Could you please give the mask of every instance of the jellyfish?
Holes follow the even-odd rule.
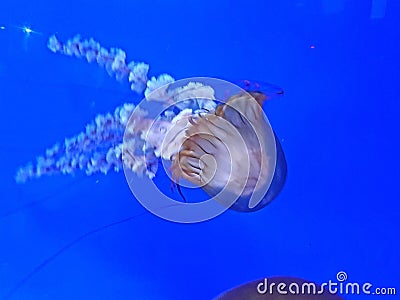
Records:
[[[258,90],[251,91],[242,89],[222,80],[203,78],[191,78],[188,83],[179,81],[170,86],[163,86],[163,92],[157,91],[157,99],[150,98],[175,108],[184,106],[183,110],[168,123],[163,124],[160,128],[161,121],[157,120],[146,137],[153,148],[156,155],[171,162],[170,168],[171,178],[177,185],[183,180],[201,188],[210,196],[215,198],[218,202],[234,210],[246,212],[256,211],[264,207],[273,200],[282,188],[285,181],[287,169],[286,162],[281,146],[270,126],[263,112],[262,107],[264,101],[281,93],[281,89],[275,89],[273,93],[268,93]],[[137,119],[133,118],[132,122],[128,122],[127,131],[134,133]],[[129,142],[131,135],[126,133],[127,152],[130,147]],[[161,129],[162,137],[153,135]],[[222,102],[217,105],[215,101],[216,95]],[[168,110],[168,115],[174,113]],[[249,85],[246,80],[245,86]]]
[[[165,74],[148,79],[149,66],[142,62],[125,63],[126,55],[123,50],[114,48],[107,50],[92,39],[83,40],[78,35],[64,44],[53,35],[48,42],[49,49],[54,52],[86,59],[90,62],[95,62],[106,69],[110,76],[114,76],[118,80],[128,80],[133,91],[143,95],[144,99],[139,103],[126,103],[116,108],[114,112],[98,116],[80,133],[46,150],[45,155],[38,157],[36,164],[30,163],[18,170],[15,180],[19,183],[46,175],[61,174],[73,174],[78,170],[83,170],[88,175],[98,172],[106,174],[111,170],[118,171],[127,170],[139,177],[143,176],[153,179],[156,175],[160,159],[167,163],[172,182],[179,187],[191,184],[201,188],[214,200],[225,207],[238,211],[247,212],[256,211],[263,208],[278,195],[284,184],[287,170],[285,157],[282,148],[263,111],[262,106],[265,101],[284,94],[282,89],[270,84],[261,84],[255,81],[244,80],[235,85],[224,80],[203,78],[192,78],[176,81],[172,76]]]
[[[211,196],[216,196],[227,184],[229,190],[227,194],[216,199],[223,203],[226,202],[227,198],[237,198],[230,208],[235,210],[248,212],[258,210],[264,207],[273,200],[283,187],[287,173],[286,161],[279,141],[271,130],[262,112],[262,104],[268,97],[264,92],[248,92],[244,91],[230,97],[227,102],[218,106],[212,113],[208,112],[194,117],[190,117],[190,124],[186,130],[186,135],[177,154],[173,156],[172,170],[173,176],[176,181],[183,178],[203,188]],[[257,192],[261,193],[261,198],[250,203],[251,197]],[[249,154],[246,160],[245,153]],[[272,157],[276,155],[277,159]]]
[[[119,172],[123,170],[148,183],[157,176],[160,160],[174,184],[185,187],[200,187],[212,198],[210,202],[220,212],[230,209],[242,212],[252,212],[262,209],[278,195],[284,184],[287,170],[285,157],[278,139],[263,112],[262,106],[265,101],[283,95],[282,89],[270,84],[244,80],[234,84],[224,80],[204,78],[191,78],[177,81],[167,73],[148,78],[149,65],[142,62],[125,63],[126,55],[121,49],[105,49],[92,39],[83,41],[78,35],[64,44],[53,35],[49,40],[48,47],[53,52],[85,59],[98,64],[118,80],[128,80],[133,92],[143,95],[141,103],[126,103],[119,106],[112,113],[100,114],[78,134],[53,145],[34,161],[18,169],[15,179],[18,184],[47,175],[65,174],[72,175],[79,171],[91,175],[97,173]],[[9,292],[8,296],[12,295],[32,277],[63,253],[84,239],[103,230],[136,219],[137,215],[89,231],[66,244],[29,273]],[[173,203],[165,205],[154,205],[157,211],[186,207],[185,203]]]

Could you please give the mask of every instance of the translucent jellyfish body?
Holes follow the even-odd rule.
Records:
[[[281,94],[281,89],[276,88],[267,93],[255,90],[249,92],[236,85],[223,80],[211,78],[191,78],[170,83],[151,93],[135,108],[139,111],[146,111],[146,118],[153,121],[142,134],[145,144],[142,161],[146,161],[145,156],[150,151],[163,160],[165,169],[169,172],[171,180],[184,187],[200,187],[210,196],[209,200],[198,203],[185,203],[181,205],[173,205],[175,201],[162,194],[152,182],[147,183],[133,175],[129,164],[124,164],[126,177],[133,193],[146,208],[158,215],[169,220],[181,222],[196,222],[212,218],[229,208],[239,211],[251,212],[263,208],[275,198],[282,188],[286,177],[286,161],[281,147],[262,109],[263,101]],[[128,122],[124,137],[123,153],[134,152],[128,143],[136,133],[135,129],[137,120],[134,116]],[[171,209],[160,212],[157,208],[170,206]]]

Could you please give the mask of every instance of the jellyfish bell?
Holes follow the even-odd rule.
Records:
[[[260,115],[259,106],[255,100],[246,93],[233,95],[226,103],[218,107],[215,113],[204,114],[192,119],[186,131],[186,136],[177,155],[173,160],[172,167],[174,179],[178,181],[181,177],[201,187],[211,196],[221,203],[225,204],[229,203],[229,199],[238,199],[233,203],[234,207],[249,206],[242,204],[253,194],[265,185],[269,185],[268,176],[271,172],[267,155],[264,150],[267,145],[264,131],[267,127],[265,122],[257,122]],[[274,155],[273,151],[274,147],[271,147],[270,155]]]
[[[283,187],[286,177],[287,169],[285,157],[280,143],[265,116],[262,107],[264,101],[270,99],[271,94],[265,94],[259,91],[233,95],[224,107],[224,115],[230,122],[241,128],[242,135],[246,140],[248,150],[252,157],[251,162],[251,173],[249,179],[253,178],[253,182],[249,180],[247,184],[249,192],[245,193],[232,205],[231,209],[242,211],[255,211],[264,207],[272,201],[279,193]],[[250,191],[254,193],[256,197],[249,200]],[[255,178],[259,178],[257,184],[253,187]],[[251,203],[259,198],[257,205]],[[240,105],[232,105],[233,100]],[[242,118],[243,113],[246,118]],[[240,121],[244,121],[241,125]]]
[[[186,138],[183,142],[179,152],[173,160],[172,167],[173,176],[176,181],[183,178],[201,187],[211,196],[221,203],[225,204],[231,202],[227,199],[238,199],[229,208],[239,211],[256,211],[266,206],[279,192],[283,185],[286,172],[286,165],[280,144],[276,146],[275,136],[262,110],[262,104],[268,97],[261,92],[251,92],[242,91],[233,95],[223,104],[219,105],[214,113],[207,113],[192,119],[186,133]],[[275,157],[279,157],[279,166],[276,165]]]
[[[159,116],[164,114],[163,110],[172,111],[179,110],[169,121],[169,125],[162,128],[165,132],[162,139],[154,143],[154,152],[163,159],[164,167],[172,180],[183,187],[200,187],[215,201],[224,207],[221,211],[229,209],[246,212],[256,211],[264,207],[275,198],[282,188],[286,177],[286,162],[280,145],[262,109],[263,102],[279,92],[279,88],[265,93],[260,90],[245,90],[241,87],[222,80],[211,78],[192,78],[172,83],[155,92],[157,98],[150,94],[148,101],[144,101],[136,107],[148,111],[147,116],[156,120],[148,130],[146,140],[151,140],[159,130]],[[154,212],[157,201],[142,201],[138,198],[149,197],[137,192],[137,184],[131,183],[130,187],[135,196],[145,207]],[[162,109],[155,113],[145,108],[151,102],[161,103]],[[162,201],[158,205],[166,205]],[[209,219],[211,216],[202,219]]]
[[[231,123],[217,115],[213,114],[207,114],[190,120],[190,124],[185,132],[185,136],[178,153],[173,157],[171,169],[173,179],[177,182],[182,178],[200,187],[219,202],[230,206],[232,197],[240,195],[245,188],[245,181],[236,176],[241,173],[248,177],[250,170],[249,158],[246,154],[246,145],[244,140],[237,129]],[[239,162],[237,158],[242,154],[242,158]]]

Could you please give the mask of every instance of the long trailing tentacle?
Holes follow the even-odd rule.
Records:
[[[24,284],[25,284],[38,273],[42,270],[48,265],[68,250],[87,238],[110,228],[118,226],[127,223],[145,215],[149,215],[151,213],[149,211],[145,211],[136,215],[129,217],[110,223],[104,225],[93,229],[82,234],[69,242],[60,248],[40,263],[28,273],[7,293],[3,299],[6,300],[10,299],[16,292],[22,288]],[[177,203],[178,204],[167,205],[158,209],[166,209],[174,206],[178,206],[183,204]]]

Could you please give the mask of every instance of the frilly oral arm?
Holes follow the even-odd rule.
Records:
[[[80,58],[85,58],[89,62],[95,62],[106,69],[106,70],[110,76],[115,76],[116,79],[120,81],[127,78],[131,85],[131,89],[135,92],[140,94],[146,90],[146,94],[148,94],[155,89],[167,83],[173,82],[174,80],[169,74],[162,74],[157,77],[152,77],[149,81],[148,77],[149,65],[143,62],[133,62],[126,63],[126,54],[123,50],[116,48],[106,49],[93,39],[81,39],[80,35],[77,35],[63,44],[54,34],[49,39],[47,47],[54,53],[60,53],[69,56],[74,56]]]

